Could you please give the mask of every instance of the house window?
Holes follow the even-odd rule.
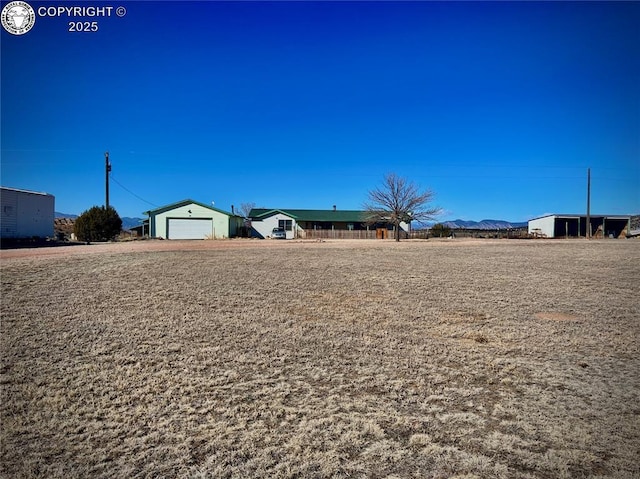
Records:
[[[352,223],[348,223],[347,226],[347,230],[352,231],[354,230],[354,224]]]
[[[279,228],[283,228],[286,231],[292,231],[292,220],[279,220],[278,225]]]

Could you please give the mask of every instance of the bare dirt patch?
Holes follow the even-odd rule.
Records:
[[[572,314],[565,313],[559,312],[541,312],[533,314],[535,318],[543,320],[558,321],[578,321],[579,319],[578,317]]]
[[[67,253],[1,254],[2,312],[0,343],[0,477],[270,477],[444,477],[517,478],[593,477],[630,478],[640,476],[640,352],[639,348],[640,244],[634,241],[568,242],[387,242],[365,241],[325,242],[247,241],[160,242],[72,247]],[[571,314],[580,321],[538,315],[542,312]]]

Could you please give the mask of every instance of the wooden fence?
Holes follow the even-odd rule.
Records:
[[[306,239],[395,239],[394,231],[384,229],[384,233],[380,229],[358,230],[350,230],[336,229],[332,230],[328,229],[318,229],[316,230],[308,230],[298,231],[298,237]],[[410,237],[405,231],[401,231],[400,239],[406,239]]]
[[[309,229],[299,233],[299,237],[306,239],[376,239],[376,230],[337,230],[321,229],[313,230]]]

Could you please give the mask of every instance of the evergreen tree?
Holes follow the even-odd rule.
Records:
[[[103,206],[94,206],[80,215],[76,220],[74,227],[74,231],[78,239],[82,241],[109,241],[116,237],[120,232],[122,228],[122,221],[115,209],[111,205],[107,208]]]

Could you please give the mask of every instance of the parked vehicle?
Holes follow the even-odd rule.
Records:
[[[271,237],[274,239],[286,239],[286,231],[282,228],[273,228]]]

